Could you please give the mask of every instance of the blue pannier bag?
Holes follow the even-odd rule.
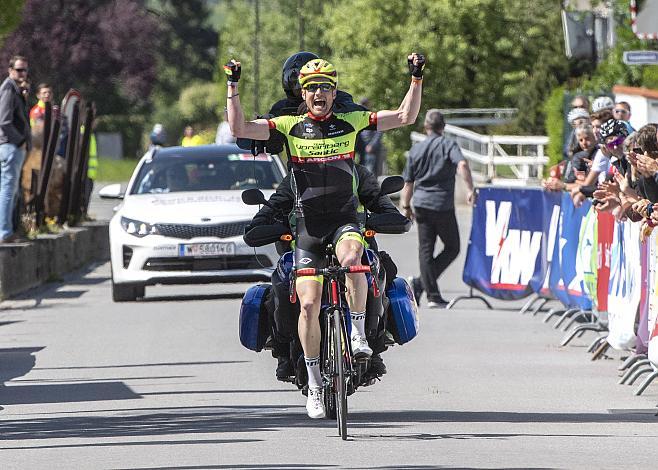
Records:
[[[268,284],[260,284],[251,287],[247,290],[242,300],[240,311],[239,324],[239,335],[241,344],[246,348],[257,352],[261,352],[269,334],[269,325],[267,312],[264,305],[267,294],[272,285]]]
[[[403,278],[396,277],[386,291],[390,304],[389,310],[390,314],[389,321],[391,332],[396,342],[401,345],[407,343],[417,336],[419,329],[419,323],[417,307],[411,288]]]

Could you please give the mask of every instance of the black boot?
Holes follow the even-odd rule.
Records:
[[[373,376],[380,377],[386,374],[387,370],[385,365],[381,357],[381,355],[377,354],[373,354],[370,359],[370,366],[368,370],[368,374]]]
[[[276,370],[276,376],[277,380],[287,382],[291,381],[295,374],[292,362],[289,356],[282,355],[277,358],[278,364]]]

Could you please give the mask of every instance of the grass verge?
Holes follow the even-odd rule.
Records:
[[[99,158],[98,173],[97,181],[110,182],[124,182],[129,180],[138,162],[136,159],[126,159],[118,160],[106,158]]]

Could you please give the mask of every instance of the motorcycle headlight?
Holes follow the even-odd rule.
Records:
[[[127,233],[140,238],[149,235],[158,234],[157,228],[153,225],[140,221],[132,219],[125,217],[121,217],[121,226]]]

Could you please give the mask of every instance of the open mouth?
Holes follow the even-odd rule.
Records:
[[[313,100],[313,108],[317,110],[322,110],[325,108],[326,104],[326,100],[322,98],[317,98]]]

